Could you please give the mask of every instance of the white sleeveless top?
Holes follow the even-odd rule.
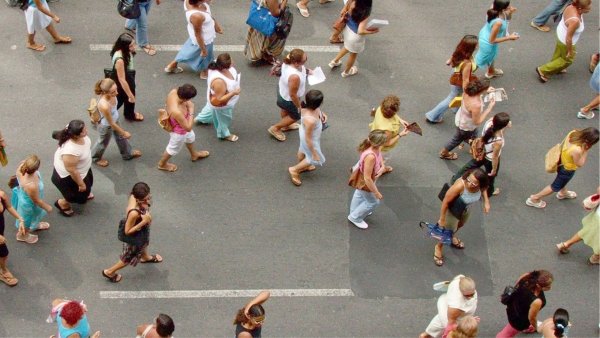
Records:
[[[497,136],[493,137],[484,145],[485,157],[487,160],[492,161],[493,147],[496,143],[500,143],[500,150],[498,154],[499,158],[500,157],[504,143],[504,139],[502,134],[501,136]],[[490,118],[484,125],[481,135],[482,137],[488,129],[492,127],[493,123],[493,118]]]
[[[206,12],[194,9],[188,10],[186,6],[184,0],[184,9],[186,9],[186,19],[188,23],[187,28],[189,37],[192,41],[193,45],[197,45],[197,41],[195,33],[194,28],[190,20],[191,16],[196,13],[201,13],[204,17],[204,21],[201,28],[202,32],[202,37],[204,41],[205,45],[211,44],[214,40],[216,36],[216,32],[214,26],[214,21],[212,17],[209,5],[205,3],[206,8]]]
[[[567,27],[565,23],[565,22],[564,14],[557,26],[556,33],[557,31],[557,37],[561,43],[566,44]],[[572,39],[572,45],[576,44],[581,34],[584,30],[584,24],[583,17],[581,17],[580,24],[576,31],[574,33]],[[572,17],[566,20],[569,21],[573,19],[579,19],[576,17]]]
[[[472,118],[472,114],[466,109],[465,104],[465,100],[463,99],[459,110],[455,116],[455,125],[460,129],[466,131],[472,131],[477,129],[477,125],[474,124]],[[482,103],[482,110],[483,108],[483,101]]]
[[[239,99],[239,95],[233,96],[228,102],[226,106],[221,107],[217,107],[212,105],[210,99],[210,94],[215,95],[211,87],[212,82],[216,79],[222,79],[225,83],[227,88],[227,92],[231,92],[239,88],[239,84],[237,80],[237,71],[233,66],[228,69],[232,75],[234,79],[230,79],[217,70],[208,70],[207,87],[207,102],[210,107],[215,109],[224,108],[233,108]]]
[[[291,101],[289,90],[289,77],[294,74],[299,76],[300,80],[300,84],[298,89],[297,96],[300,98],[304,96],[305,92],[306,82],[307,78],[306,69],[303,65],[299,71],[294,66],[283,63],[281,70],[281,76],[279,80],[279,93],[282,98],[287,101]]]

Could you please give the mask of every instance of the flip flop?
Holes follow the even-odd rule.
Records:
[[[191,161],[194,162],[201,159],[208,157],[211,154],[207,151],[203,150],[198,152],[199,154],[196,158],[192,158]]]
[[[147,45],[142,47],[141,47],[144,52],[150,56],[154,56],[156,54],[156,50],[153,46],[149,45]]]
[[[96,161],[95,164],[101,167],[107,167],[109,165],[109,161],[104,159],[103,159]]]
[[[532,21],[531,23],[530,21],[530,26],[540,31],[545,32],[549,32],[551,30],[550,27],[549,27],[545,25],[537,25]]]
[[[72,39],[69,37],[61,37],[61,39],[53,42],[56,44],[68,44],[72,43]]]
[[[40,52],[45,50],[46,48],[46,46],[44,45],[34,44],[36,45],[31,45],[27,44],[26,46],[27,48],[35,51],[39,51]]]
[[[14,286],[18,283],[18,279],[17,279],[9,273],[9,275],[0,274],[0,280],[9,286]]]
[[[540,67],[536,67],[536,72],[541,83],[546,83],[549,79],[544,75],[543,74],[539,68]]]
[[[233,142],[234,142],[238,141],[239,137],[237,135],[233,134],[227,137],[221,139],[228,141]]]
[[[294,130],[298,130],[300,128],[300,124],[296,122],[294,122],[288,126],[281,128],[280,131],[285,132]]]
[[[456,160],[458,158],[458,154],[453,152],[450,152],[446,154],[445,155],[440,153],[439,156],[441,159],[448,160]]]
[[[297,7],[300,13],[303,17],[308,18],[310,15],[308,9],[300,7],[299,3],[296,3],[296,7]]]
[[[120,274],[116,273],[115,275],[111,276],[107,275],[103,269],[102,271],[102,275],[106,278],[112,283],[117,283],[121,281],[122,280],[122,276]]]
[[[159,166],[156,167],[160,170],[169,172],[173,172],[177,171],[178,168],[177,165],[171,163],[167,163],[167,166],[163,167]]]
[[[444,262],[444,256],[440,257],[434,254],[433,257],[435,265],[440,267],[443,266]]]
[[[299,173],[306,172],[310,172],[316,170],[316,166],[312,165],[309,166],[304,169],[300,171],[299,172]]]
[[[393,170],[394,169],[390,166],[385,166],[385,168],[382,174],[383,175],[389,173],[391,173]]]
[[[183,72],[184,70],[180,67],[178,66],[174,68],[170,68],[166,67],[164,68],[164,72],[172,74],[178,74]]]
[[[39,224],[38,222],[38,227],[33,231],[39,231],[46,230],[50,228],[50,224],[47,222],[40,222]]]
[[[144,117],[141,113],[137,112],[136,111],[133,119],[128,119],[128,121],[135,122],[139,122],[144,121]]]
[[[288,168],[288,171],[290,175],[291,182],[296,186],[300,186],[302,183],[300,179],[299,173],[293,171],[292,168]]]
[[[577,196],[576,192],[572,191],[567,191],[566,195],[560,195],[560,193],[558,193],[556,194],[556,198],[560,200],[567,199],[573,199],[577,197]]]
[[[161,263],[163,261],[162,257],[156,254],[152,254],[154,255],[151,255],[151,259],[146,261],[140,260],[140,263],[146,264],[149,263]]]
[[[463,242],[459,239],[457,238],[453,238],[456,239],[456,243],[455,241],[452,241],[451,246],[457,249],[464,249],[465,246]]]
[[[136,149],[137,150],[133,150],[131,154],[131,159],[138,158],[142,156],[142,152],[141,151]]]
[[[332,39],[330,37],[329,42],[331,44],[342,44],[344,42],[342,38]]]
[[[74,212],[71,208],[67,209],[65,209],[61,208],[59,203],[57,199],[54,204],[54,205],[59,211],[59,213],[65,217],[72,217],[74,213]],[[69,212],[70,210],[70,214]],[[88,198],[89,200],[89,197]]]
[[[542,209],[546,207],[546,202],[542,200],[538,201],[540,202],[535,202],[530,198],[529,197],[526,201],[526,205],[540,209]]]
[[[286,136],[280,131],[275,130],[273,127],[269,127],[271,128],[268,128],[268,132],[276,139],[281,142],[285,141],[286,140]]]
[[[562,242],[557,244],[556,243],[556,248],[557,248],[560,254],[565,254],[569,253],[569,249],[568,248],[565,244],[566,243]]]

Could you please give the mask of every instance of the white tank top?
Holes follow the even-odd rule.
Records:
[[[296,69],[294,66],[283,63],[281,71],[281,76],[279,80],[279,93],[283,99],[287,101],[291,101],[289,90],[289,77],[294,74],[299,76],[300,80],[300,84],[298,89],[297,96],[300,98],[304,96],[305,92],[305,87],[307,75],[306,70],[304,66],[301,67],[301,70]]]
[[[472,114],[467,110],[465,106],[465,102],[464,97],[459,110],[455,116],[455,125],[460,129],[466,131],[472,131],[477,129],[477,125],[474,124],[472,118]],[[483,102],[481,102],[481,107],[483,111]]]
[[[566,44],[567,27],[565,23],[565,22],[564,14],[561,20],[557,26],[557,37],[561,43]],[[583,17],[581,17],[580,24],[576,31],[574,33],[572,39],[572,45],[576,44],[581,34],[584,30],[584,24]],[[578,18],[574,16],[575,17],[571,17],[566,21],[570,21],[573,19],[577,20]]]
[[[498,154],[498,156],[500,156],[504,145],[504,141],[503,134],[501,134],[501,136],[492,137],[484,146],[485,154],[485,158],[490,161],[492,161],[493,148],[495,144],[499,143],[500,145],[500,150]],[[493,118],[490,118],[484,125],[481,135],[482,137],[488,129],[492,127],[493,123]]]
[[[230,79],[217,70],[208,70],[207,87],[207,102],[210,107],[215,109],[227,107],[228,108],[233,108],[239,99],[239,95],[233,96],[228,102],[226,106],[222,107],[217,107],[212,105],[210,99],[210,95],[214,93],[211,87],[212,82],[217,79],[222,79],[225,83],[227,87],[227,92],[231,92],[235,90],[240,86],[237,80],[237,71],[233,66],[228,69],[232,75],[234,79]]]
[[[211,44],[214,40],[216,36],[216,32],[214,26],[214,21],[212,17],[209,5],[205,3],[206,8],[206,12],[194,9],[188,10],[186,8],[186,19],[188,23],[187,28],[189,37],[192,41],[193,45],[197,45],[197,41],[193,25],[190,20],[191,16],[196,13],[201,13],[204,17],[204,21],[201,28],[202,33],[202,37],[204,41],[205,45]],[[184,9],[186,7],[184,1]]]

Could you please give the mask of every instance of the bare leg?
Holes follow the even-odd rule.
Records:
[[[588,114],[590,110],[599,106],[600,104],[600,95],[597,95],[585,106],[581,108],[581,112],[585,114]]]
[[[71,40],[71,38],[66,36],[61,36],[56,30],[53,24],[50,24],[45,28],[52,37],[55,43],[56,42],[70,42]]]
[[[178,65],[178,62],[177,61],[173,61],[169,63],[169,64],[165,67],[170,70],[174,70]]]
[[[536,203],[540,201],[540,199],[553,193],[553,192],[550,185],[548,185],[539,192],[530,196],[530,199],[534,202]]]
[[[58,199],[58,203],[62,210],[67,210],[71,209],[71,205],[66,199],[62,198],[60,199]]]
[[[105,274],[106,274],[111,277],[115,275],[118,271],[124,268],[127,264],[119,260],[118,262],[108,269],[104,270]]]
[[[336,63],[340,61],[348,52],[349,54],[349,52],[346,48],[342,47],[336,56],[333,60]]]
[[[576,232],[570,239],[565,242],[562,243],[564,243],[564,247],[568,249],[569,247],[578,242],[582,240],[582,239]]]
[[[276,124],[271,127],[277,131],[279,131],[282,129],[280,128],[287,127],[297,121],[286,114],[288,113],[285,113],[285,117],[284,115],[281,120]]]
[[[310,165],[310,164],[306,159],[302,159],[301,161],[294,166],[289,168],[291,172],[298,173],[298,174],[306,170]]]
[[[351,51],[346,65],[345,72],[349,72],[349,70],[353,67],[358,55],[357,53],[353,53]]]
[[[158,167],[161,168],[170,168],[174,166],[176,166],[172,163],[170,163],[167,161],[171,158],[171,154],[170,156],[166,151],[162,154],[161,158],[158,163]]]
[[[205,157],[209,156],[209,152],[204,150],[199,151],[195,151],[193,145],[193,143],[186,143],[186,147],[188,150],[190,154],[191,158],[192,161],[196,161],[199,159],[205,158]]]

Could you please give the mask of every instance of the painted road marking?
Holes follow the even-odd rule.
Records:
[[[254,297],[259,293],[266,289],[259,289],[255,290],[181,290],[159,291],[99,291],[100,298],[107,299],[145,299],[168,298],[239,298]],[[272,297],[353,297],[355,296],[351,289],[274,289],[268,290]]]
[[[298,45],[292,46],[288,45],[285,49],[290,50],[295,48],[299,48],[307,52],[330,53],[336,53],[340,51],[340,47],[336,46],[326,46],[304,45]],[[244,45],[214,45],[214,52],[243,52],[244,48]],[[153,45],[157,51],[177,52],[181,49],[182,45]],[[113,45],[109,44],[90,44],[89,47],[91,51],[111,51]]]

